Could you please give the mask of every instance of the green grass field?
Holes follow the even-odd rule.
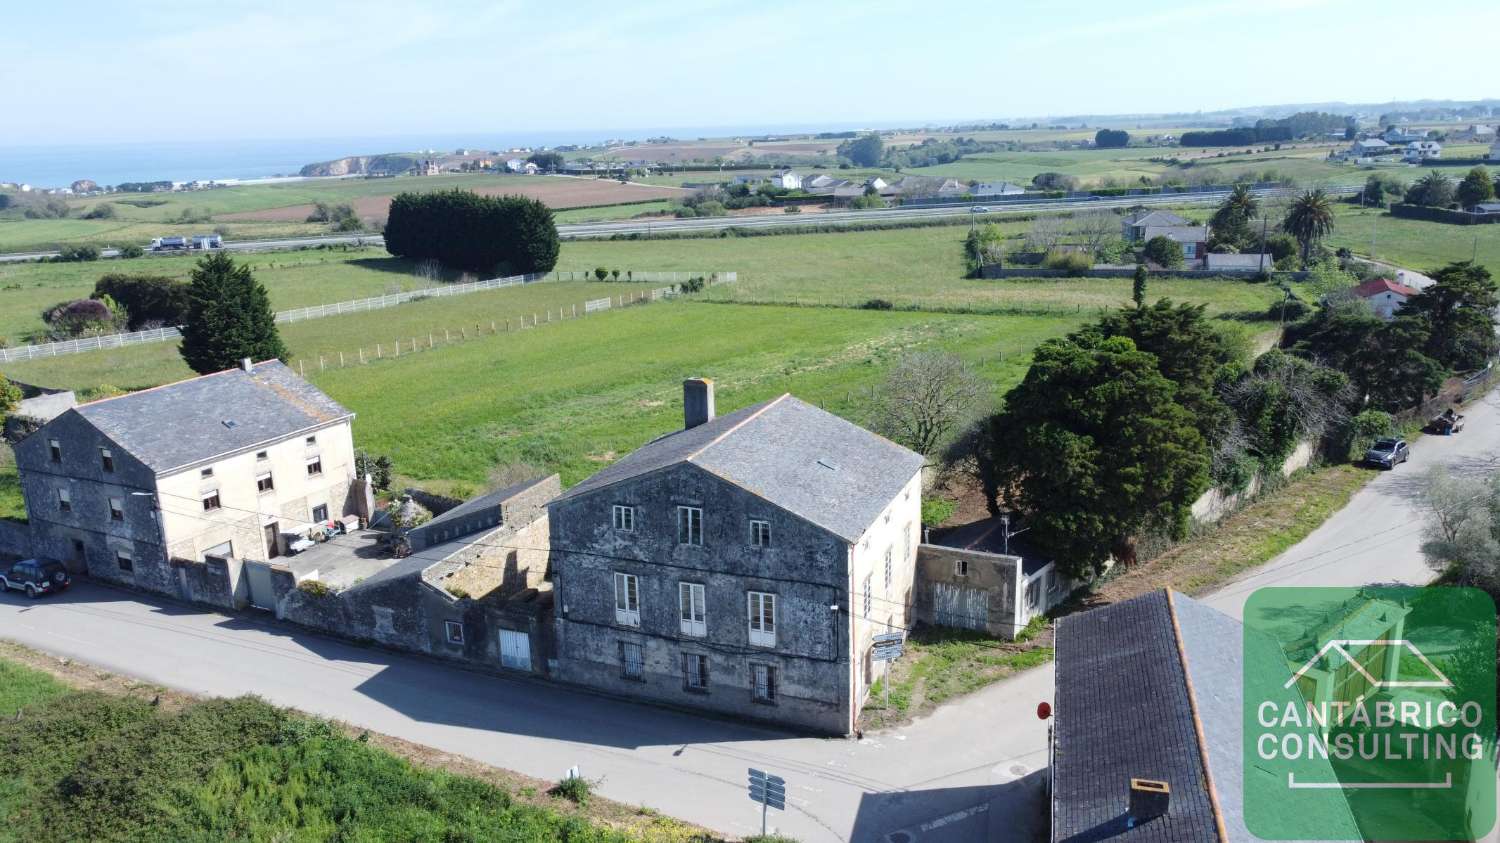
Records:
[[[38,843],[88,840],[147,841],[419,841],[423,843],[490,840],[601,843],[704,840],[695,830],[672,819],[597,799],[581,804],[539,792],[547,786],[503,771],[484,771],[485,780],[419,766],[337,726],[249,697],[158,706],[138,694],[124,696],[70,689],[44,673],[0,659],[0,789],[0,841]]]
[[[1340,203],[1337,207],[1336,227],[1327,244],[1333,247],[1346,247],[1359,254],[1371,255],[1373,237],[1375,258],[1424,272],[1438,268],[1450,262],[1475,258],[1500,277],[1500,225],[1460,225],[1396,218],[1384,212]]]

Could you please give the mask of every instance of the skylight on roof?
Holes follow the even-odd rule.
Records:
[[[231,429],[235,428],[237,426],[237,422],[230,420],[225,419],[221,422],[226,428]]]

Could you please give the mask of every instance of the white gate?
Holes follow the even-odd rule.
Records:
[[[501,652],[501,665],[506,668],[527,671],[531,671],[531,652],[528,633],[510,630],[499,630],[499,640]]]
[[[270,563],[258,560],[244,560],[244,569],[249,588],[249,599],[250,605],[256,608],[269,611],[275,611],[276,605],[270,567]]]

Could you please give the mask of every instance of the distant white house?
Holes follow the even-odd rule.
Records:
[[[803,176],[793,171],[789,170],[772,177],[772,181],[775,186],[788,190],[800,190],[803,186]]]
[[[979,182],[973,189],[973,194],[980,197],[1014,195],[1025,194],[1025,188],[1009,182]]]
[[[511,158],[505,161],[506,170],[513,173],[519,173],[524,171],[526,163],[523,159],[517,158]]]
[[[1352,292],[1360,298],[1370,303],[1371,307],[1380,318],[1389,321],[1411,297],[1418,295],[1420,291],[1395,281],[1382,278],[1365,282],[1354,288]]]
[[[1441,157],[1442,147],[1437,141],[1413,141],[1406,146],[1403,154],[1403,160],[1410,162],[1416,162],[1439,159]]]

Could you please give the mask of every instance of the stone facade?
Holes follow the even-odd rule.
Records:
[[[564,680],[628,696],[835,734],[850,733],[869,686],[864,656],[875,627],[907,623],[914,545],[904,550],[895,530],[920,520],[920,481],[913,475],[906,490],[854,545],[696,466],[685,463],[552,504],[551,512],[553,564],[557,594],[558,677]],[[751,630],[752,594],[774,595],[774,636]],[[702,545],[679,542],[679,506],[700,508]],[[617,608],[616,575],[632,577],[638,600],[633,614]],[[684,590],[701,585],[702,622],[683,619]],[[767,667],[774,670],[775,699],[757,699],[754,683]],[[750,520],[769,523],[771,547],[752,546]],[[688,660],[707,659],[704,688],[689,681]],[[616,504],[633,508],[631,530],[616,529],[613,513]],[[885,548],[893,543],[892,584],[885,588]],[[640,653],[640,671],[626,670],[626,653]],[[870,612],[865,612],[864,582],[874,583]]]
[[[1074,585],[1059,573],[1051,562],[1034,565],[1031,571],[1021,557],[923,543],[917,553],[917,582],[914,610],[916,620],[933,625],[975,630],[1010,639],[1015,638],[1035,616],[1044,614],[1067,597]]]

